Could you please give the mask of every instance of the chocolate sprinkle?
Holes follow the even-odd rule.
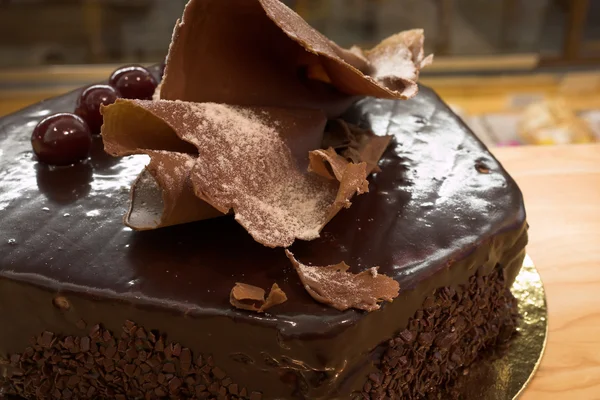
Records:
[[[194,399],[261,400],[262,394],[254,391],[249,396],[247,388],[240,388],[222,369],[215,365],[211,357],[198,356],[193,363],[192,352],[178,343],[164,344],[164,336],[147,335],[144,329],[127,320],[123,326],[123,334],[118,339],[109,331],[97,325],[91,329],[89,336],[78,337],[57,335],[45,331],[32,341],[33,345],[25,349],[22,354],[12,354],[8,360],[0,360],[0,399],[4,395],[43,399]]]
[[[518,320],[517,301],[506,286],[502,268],[498,265],[493,273],[483,277],[477,273],[469,279],[469,283],[456,288],[446,287],[437,290],[425,300],[423,307],[410,319],[406,329],[401,332],[394,338],[381,345],[378,350],[382,356],[375,365],[376,370],[368,376],[361,393],[356,393],[353,399],[461,399],[460,377],[469,375],[469,367],[477,360],[491,356],[490,352],[506,345],[515,332]]]

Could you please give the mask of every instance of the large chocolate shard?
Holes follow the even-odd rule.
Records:
[[[417,80],[420,70],[431,62],[432,58],[423,56],[423,30],[406,31],[388,38],[371,50],[344,49],[318,32],[299,16],[278,0],[191,0],[186,7],[182,18],[175,28],[160,95],[161,99],[197,102],[213,102],[233,104],[322,109],[330,117],[339,115],[359,97],[366,96],[393,99],[408,99],[418,92]]]
[[[131,207],[125,221],[134,229],[149,229],[208,218],[233,212],[237,221],[259,242],[270,247],[289,247],[296,239],[311,240],[317,238],[322,228],[344,207],[349,207],[352,196],[368,191],[367,174],[367,163],[353,163],[338,155],[321,159],[317,156],[320,170],[326,170],[325,163],[338,172],[335,177],[311,172],[308,164],[316,162],[309,153],[321,148],[326,120],[321,111],[283,109],[263,107],[240,107],[211,103],[197,103],[166,101],[142,101],[120,100],[102,110],[105,120],[103,135],[106,150],[115,156],[138,153],[150,155],[152,161],[133,186]],[[149,127],[138,120],[148,121],[155,129]]]

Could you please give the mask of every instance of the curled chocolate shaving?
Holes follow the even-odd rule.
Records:
[[[321,146],[326,117],[319,111],[282,109],[262,107],[238,107],[209,103],[196,103],[165,101],[120,100],[102,109],[105,121],[103,132],[106,150],[115,155],[138,153],[148,154],[153,161],[134,184],[131,207],[126,221],[135,229],[148,229],[212,217],[233,211],[236,219],[259,242],[270,247],[287,247],[297,239],[311,240],[317,238],[323,226],[343,208],[349,206],[352,195],[368,191],[366,163],[355,164],[338,157],[335,161],[339,173],[336,181],[309,171],[309,152]],[[144,123],[132,124],[137,119],[151,121],[157,131],[150,132]],[[156,151],[157,144],[165,144],[170,150]],[[182,154],[172,149],[186,150]],[[162,204],[157,195],[162,193]],[[191,198],[192,191],[198,200]],[[191,143],[194,153],[188,148]]]
[[[385,301],[390,302],[399,295],[399,285],[397,281],[383,274],[379,274],[376,267],[357,274],[348,272],[349,266],[343,262],[336,265],[324,266],[309,266],[299,263],[290,251],[286,250],[286,254],[293,265],[308,293],[317,301],[328,305],[342,311],[352,308],[370,311],[380,309],[380,302]]]
[[[151,157],[151,161],[133,183],[130,198],[130,206],[125,218],[125,225],[137,230],[146,230],[217,217],[223,214],[215,209],[195,195],[190,178],[191,171],[195,161],[195,157],[185,153],[162,151],[148,150],[144,152]]]
[[[416,95],[419,70],[431,62],[431,57],[423,57],[423,30],[411,30],[388,38],[371,50],[344,49],[321,34],[279,0],[192,0],[187,4],[182,18],[176,26],[169,53],[160,98],[196,102],[214,102],[241,105],[256,105],[323,109],[329,117],[340,115],[357,97],[366,96],[395,99],[405,99]]]
[[[230,302],[235,308],[261,313],[274,306],[281,304],[287,300],[287,297],[284,291],[275,283],[273,285],[266,299],[265,298],[265,290],[259,287],[243,283],[236,283],[230,293]]]

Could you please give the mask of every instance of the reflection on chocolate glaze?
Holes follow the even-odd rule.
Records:
[[[91,189],[91,183],[93,179],[93,169],[88,159],[75,164],[68,166],[52,166],[39,162],[34,165],[36,172],[36,178],[39,190],[52,202],[62,204],[68,204],[73,202],[88,195]]]
[[[103,144],[101,136],[94,136],[90,153],[90,157],[89,161],[93,168],[100,171],[107,170],[116,165],[120,163],[120,158],[114,157],[110,155],[104,151]]]

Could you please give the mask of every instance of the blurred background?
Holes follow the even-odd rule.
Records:
[[[426,50],[436,55],[433,66],[424,71],[421,82],[434,88],[489,146],[501,146],[600,141],[600,0],[284,0],[315,27],[343,46],[359,45],[368,48],[390,34],[406,29],[423,28],[426,33]],[[29,104],[88,83],[105,79],[116,66],[128,63],[152,64],[164,60],[174,24],[187,0],[0,0],[0,117]]]

